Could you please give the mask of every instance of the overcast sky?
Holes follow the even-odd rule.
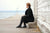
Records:
[[[0,11],[4,11],[7,10],[5,11],[10,10],[25,10],[26,6],[26,3],[31,1],[27,0],[0,0]]]

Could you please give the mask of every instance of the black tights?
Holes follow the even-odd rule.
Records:
[[[22,24],[23,22],[25,27],[26,25],[26,24],[24,20],[23,19],[22,17],[21,20],[21,21],[19,25],[20,27]]]

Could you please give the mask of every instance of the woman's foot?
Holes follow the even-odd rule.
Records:
[[[22,28],[27,28],[27,26],[23,26]]]
[[[17,26],[16,28],[23,28],[21,26]]]

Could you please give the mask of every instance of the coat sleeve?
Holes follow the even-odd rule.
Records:
[[[29,12],[30,13],[28,9],[27,9],[25,13],[26,16],[29,16]]]
[[[33,16],[32,10],[31,9],[27,9],[29,10],[26,10],[25,15],[28,16]]]
[[[26,10],[25,13],[25,15],[27,15],[27,11],[29,10]]]
[[[32,10],[29,9],[28,12],[28,16],[32,16]]]

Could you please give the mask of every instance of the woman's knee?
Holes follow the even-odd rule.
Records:
[[[25,19],[25,16],[22,16],[22,19]]]

